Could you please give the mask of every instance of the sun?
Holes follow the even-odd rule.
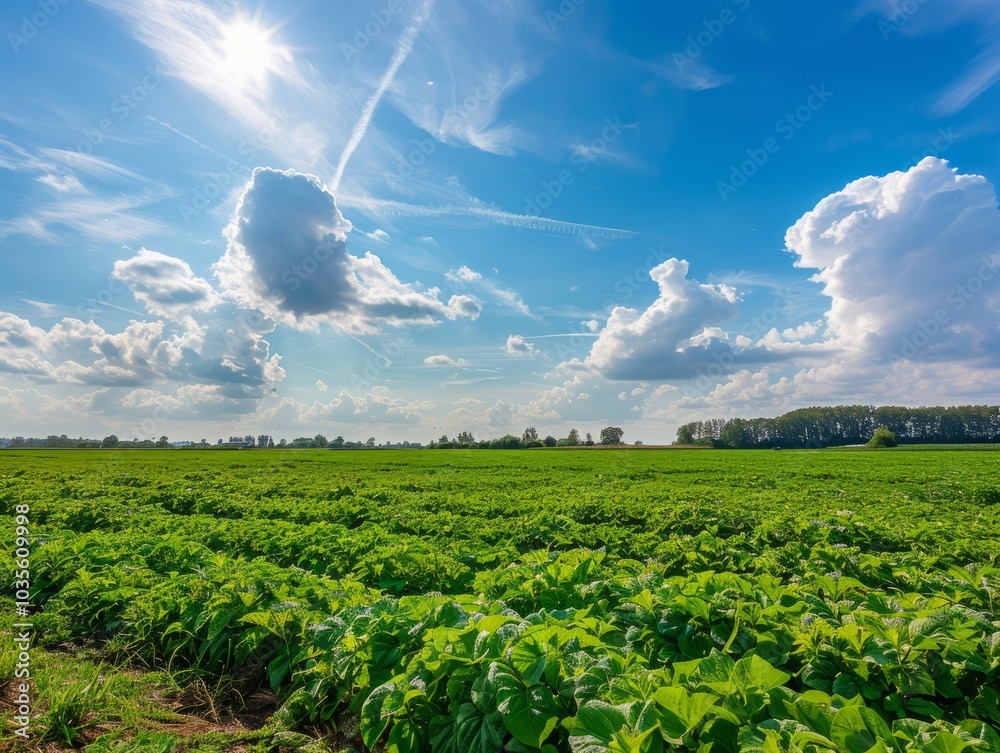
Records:
[[[220,42],[220,65],[227,79],[239,85],[263,85],[270,74],[276,70],[280,62],[285,56],[281,47],[275,44],[272,38],[275,30],[264,27],[257,19],[236,18],[224,28]]]

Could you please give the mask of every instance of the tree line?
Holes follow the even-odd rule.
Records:
[[[476,449],[526,449],[542,447],[561,447],[594,446],[598,444],[605,446],[621,445],[624,432],[620,427],[607,427],[600,432],[599,441],[595,442],[589,431],[583,439],[577,429],[572,429],[567,437],[558,439],[550,435],[542,438],[535,427],[527,427],[520,437],[509,434],[499,438],[477,441],[471,432],[463,431],[453,438],[443,435],[437,440],[430,443],[431,449],[451,449],[455,448]]]
[[[719,419],[687,423],[678,429],[675,445],[700,445],[731,448],[808,448],[864,444],[872,438],[877,428],[886,426],[901,444],[936,443],[948,444],[1000,442],[1000,406],[922,407],[918,408],[858,406],[800,408],[775,418]]]

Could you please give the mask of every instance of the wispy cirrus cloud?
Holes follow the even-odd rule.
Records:
[[[569,235],[607,239],[627,239],[640,235],[638,231],[563,221],[549,218],[524,215],[486,206],[470,205],[424,206],[397,201],[366,196],[349,195],[340,197],[340,203],[345,206],[359,209],[375,217],[436,218],[452,217],[479,220],[494,224],[523,229],[563,233]]]
[[[36,207],[30,212],[10,220],[0,221],[0,240],[13,235],[21,235],[49,242],[59,242],[63,230],[71,230],[96,241],[111,241],[140,240],[168,231],[168,225],[150,214],[137,213],[133,210],[149,205],[164,198],[163,194],[147,192],[134,195],[120,195],[116,197],[85,197],[74,199],[64,198]]]
[[[503,288],[467,266],[463,266],[456,270],[451,270],[445,275],[448,280],[456,284],[473,288],[481,291],[506,308],[538,321],[542,321],[540,317],[532,312],[520,295],[511,290]]]
[[[425,0],[412,23],[404,30],[394,54],[375,91],[364,105],[359,119],[352,131],[350,137],[341,154],[331,185],[332,191],[337,191],[349,160],[364,137],[374,115],[386,92],[392,84],[401,67],[409,55],[434,5],[434,0]]]

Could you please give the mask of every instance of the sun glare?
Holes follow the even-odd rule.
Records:
[[[260,85],[264,83],[269,73],[275,70],[281,56],[281,50],[272,42],[273,29],[264,28],[256,20],[236,19],[224,31],[220,45],[222,54],[221,65],[230,80],[242,85],[251,84]]]

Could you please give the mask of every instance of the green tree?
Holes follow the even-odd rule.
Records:
[[[547,447],[553,447],[557,446],[558,442],[555,438],[551,436],[547,436],[544,440],[544,445]]]
[[[155,444],[156,448],[166,448],[170,447],[169,441],[167,436],[163,434]]]
[[[328,440],[325,436],[321,434],[317,434],[314,438],[314,447],[319,448],[326,448],[328,444]]]
[[[120,446],[120,441],[117,436],[112,434],[106,437],[102,440],[102,447],[107,448],[116,448]]]
[[[866,446],[870,448],[889,448],[896,447],[898,444],[895,434],[886,426],[880,426],[875,431],[872,437]]]
[[[468,446],[474,444],[475,440],[471,432],[463,431],[457,436],[456,443],[462,446]]]
[[[683,425],[677,431],[677,436],[674,445],[692,445],[696,443],[690,425]]]
[[[490,449],[517,449],[521,447],[521,439],[512,435],[504,435],[506,436],[490,441]]]
[[[600,445],[621,445],[624,432],[621,428],[615,427],[607,427],[600,432]]]
[[[522,441],[525,445],[529,442],[536,441],[539,439],[537,430],[533,427],[528,427],[524,432],[522,436]]]
[[[578,446],[580,443],[579,433],[577,429],[572,429],[569,433],[566,444],[569,446]]]

